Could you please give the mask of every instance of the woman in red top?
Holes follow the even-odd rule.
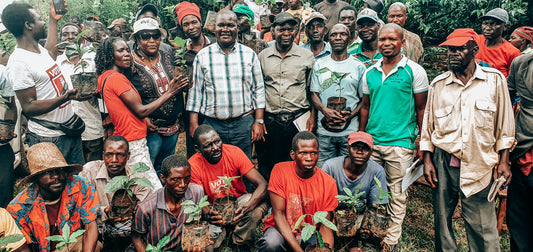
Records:
[[[115,128],[114,135],[120,135],[125,137],[129,141],[130,156],[127,165],[142,162],[151,168],[146,175],[156,190],[162,187],[153,167],[150,158],[148,148],[146,143],[147,127],[144,119],[169,99],[180,92],[188,83],[187,78],[179,76],[171,80],[168,87],[168,90],[157,99],[148,104],[143,104],[139,94],[127,77],[131,74],[132,58],[129,48],[126,43],[122,38],[114,37],[109,37],[103,41],[96,53],[95,62],[97,67],[98,81],[98,90],[101,95],[108,110],[112,122]]]

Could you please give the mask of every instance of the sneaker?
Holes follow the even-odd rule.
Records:
[[[396,245],[398,244],[388,244],[384,242],[381,242],[381,252],[391,252],[395,251]]]

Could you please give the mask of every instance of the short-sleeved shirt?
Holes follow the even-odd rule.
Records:
[[[349,5],[348,3],[342,0],[338,0],[331,4],[328,0],[324,0],[319,3],[315,5],[313,9],[323,14],[327,19],[326,26],[328,28],[328,32],[335,24],[339,23],[339,16],[340,10],[344,7]]]
[[[324,43],[324,47],[323,49],[318,55],[314,56],[315,60],[317,60],[324,57],[330,56],[332,52],[332,49],[329,43],[325,42],[322,43]],[[311,51],[311,46],[310,42],[308,42],[304,44],[303,43],[302,47],[310,51]]]
[[[322,167],[322,170],[328,174],[336,180],[337,188],[339,195],[346,195],[343,188],[348,188],[353,193],[355,193],[357,187],[361,186],[359,192],[365,192],[359,199],[366,199],[371,204],[387,204],[389,201],[387,196],[384,201],[380,203],[378,200],[379,194],[378,186],[374,179],[375,176],[381,183],[383,191],[387,192],[386,179],[384,168],[370,158],[367,162],[367,166],[364,172],[359,177],[352,181],[346,174],[344,170],[344,163],[347,156],[340,156],[327,160]]]
[[[366,127],[366,131],[373,136],[374,144],[388,146],[397,146],[410,149],[414,149],[415,145],[414,142],[418,134],[414,96],[416,94],[427,92],[428,88],[428,81],[426,72],[421,66],[402,55],[402,58],[393,69],[386,76],[382,68],[382,60],[380,60],[366,71],[363,77],[363,94],[369,95],[370,101],[370,107],[368,123]]]
[[[418,63],[421,61],[424,51],[423,45],[419,36],[416,34],[405,29],[403,29],[404,33],[405,43],[403,48],[403,54],[415,62]]]
[[[98,77],[98,92],[103,93],[103,99],[109,112],[109,115],[115,128],[114,135],[120,135],[124,137],[129,141],[139,140],[146,137],[147,133],[147,127],[145,121],[138,118],[124,103],[119,96],[128,90],[134,90],[140,103],[141,101],[141,97],[135,88],[127,78],[122,74],[114,70],[107,70]],[[104,80],[105,82],[104,90],[102,91]]]
[[[182,206],[177,217],[170,212],[165,200],[165,188],[162,188],[148,196],[145,200],[138,204],[134,218],[132,222],[132,230],[144,236],[144,240],[148,243],[154,245],[158,243],[162,238],[168,235],[170,236],[170,240],[167,245],[163,247],[162,251],[181,251],[181,234],[184,221],[188,219],[188,214],[184,214],[184,209]],[[204,195],[202,187],[198,185],[190,183],[186,192],[185,193],[183,200],[192,200],[197,204]]]
[[[37,184],[31,184],[28,188],[24,190],[15,197],[8,206],[7,209],[11,215],[15,220],[25,236],[28,244],[36,250],[45,252],[50,251],[50,242],[45,238],[50,236],[51,224],[48,218],[44,200],[39,191]],[[79,229],[83,229],[86,225],[96,220],[99,210],[99,199],[94,186],[85,179],[76,175],[67,178],[66,184],[61,196],[59,211],[56,223],[57,227],[62,227],[69,224],[71,233]],[[58,228],[61,234],[61,228]]]
[[[351,51],[350,54],[351,55],[364,64],[366,68],[368,68],[375,64],[379,59],[383,58],[382,54],[381,54],[378,49],[372,58],[368,57],[367,55],[363,53],[362,48],[363,42],[361,42],[356,49]]]
[[[1,238],[13,235],[23,235],[23,234],[12,217],[4,208],[0,208],[0,238]],[[8,244],[5,248],[15,250],[22,246],[26,243],[26,239],[20,239],[20,241]]]
[[[348,53],[352,56],[354,56],[357,52],[357,48],[358,50],[359,46],[362,42],[362,40],[357,36],[355,39],[347,48]]]
[[[327,105],[328,98],[333,97],[339,97],[339,87],[335,84],[333,84],[325,90],[322,90],[321,84],[331,76],[330,72],[319,74],[315,73],[322,68],[327,67],[332,71],[340,73],[351,73],[341,81],[341,96],[346,98],[346,107],[352,110],[355,109],[360,102],[363,96],[362,83],[362,78],[366,68],[362,63],[352,57],[349,57],[342,61],[335,61],[330,57],[326,57],[316,61],[313,67],[313,71],[311,79],[311,86],[310,90],[319,94],[322,104]],[[332,136],[344,136],[354,131],[357,131],[359,127],[359,116],[353,117],[349,126],[344,130],[340,132],[332,132],[325,129],[320,122],[318,124],[317,134],[321,135]],[[320,121],[324,116],[320,111],[318,114],[318,120]]]
[[[291,48],[284,57],[281,57],[275,46],[267,48],[258,55],[260,61],[264,78],[266,106],[265,111],[273,114],[294,112],[303,109],[309,109],[310,103],[307,96],[307,92],[309,84],[309,77],[311,73],[314,61],[313,53],[295,44],[293,44]]]
[[[36,53],[17,47],[11,55],[7,65],[8,79],[15,91],[23,90],[31,88],[35,88],[36,94],[36,100],[44,100],[53,99],[62,95],[72,88],[65,79],[59,67],[49,54],[45,48],[39,45],[40,53]],[[33,117],[35,118],[60,123],[65,122],[73,116],[71,101],[67,101],[49,112]],[[29,119],[28,124],[28,130],[42,137],[55,137],[65,135],[62,131],[49,129]]]
[[[188,160],[191,166],[191,182],[203,186],[205,193],[209,196],[209,200],[211,203],[216,199],[227,196],[222,186],[225,185],[224,181],[217,177],[228,177],[241,176],[241,177],[232,181],[231,184],[230,194],[238,198],[242,195],[247,193],[242,177],[255,167],[244,152],[239,148],[235,146],[227,144],[222,144],[222,159],[216,164],[211,164],[203,157],[201,153],[196,153]]]
[[[486,39],[482,34],[480,37],[479,49],[478,52],[475,56],[476,60],[477,60],[490,66],[491,67],[496,69],[503,73],[506,78],[509,73],[510,67],[513,59],[521,55],[521,52],[509,42],[505,38],[503,44],[495,48],[490,48],[486,47],[485,43]]]
[[[7,74],[6,67],[2,65],[0,65],[0,96],[3,97],[11,97],[15,96],[15,92],[13,90],[11,85],[8,81],[7,78]]]
[[[338,204],[338,200],[334,197],[337,195],[337,189],[335,181],[333,178],[317,167],[314,175],[307,179],[300,178],[296,172],[296,163],[292,161],[278,163],[274,166],[270,178],[268,191],[276,194],[285,200],[286,208],[286,216],[289,226],[292,228],[300,216],[304,214],[313,214],[319,211],[324,211],[329,212],[335,210]],[[265,229],[275,225],[273,213],[269,218],[265,220]],[[305,222],[313,223],[310,215],[305,218]]]

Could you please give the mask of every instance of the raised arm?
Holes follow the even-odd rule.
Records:
[[[55,61],[57,58],[58,51],[56,45],[57,47],[58,37],[58,21],[64,16],[56,14],[55,10],[53,6],[53,0],[50,1],[49,16],[48,33],[46,41],[45,48],[48,50],[49,54],[53,59]]]

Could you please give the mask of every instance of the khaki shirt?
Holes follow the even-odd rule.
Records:
[[[104,193],[104,189],[107,184],[111,179],[108,175],[106,166],[103,160],[98,160],[89,162],[84,165],[84,169],[80,172],[79,176],[86,178],[91,183],[95,186],[97,192],[100,200],[100,214],[97,220],[98,223],[102,223],[108,219],[108,218],[104,210],[106,207],[110,206],[114,192],[108,193]],[[141,203],[147,196],[153,192],[152,188],[145,187],[135,184],[131,188],[133,193]],[[126,166],[126,172],[127,176],[131,172],[132,166]],[[136,174],[132,177],[143,177]]]
[[[403,48],[403,54],[413,61],[417,63],[421,63],[423,57],[424,50],[423,45],[419,36],[416,34],[405,29],[404,28],[404,32],[405,44]]]
[[[512,149],[515,144],[515,126],[509,92],[503,75],[495,69],[482,67],[476,64],[476,69],[472,78],[465,85],[450,71],[436,77],[430,86],[421,134],[420,150],[433,152],[435,146],[440,148],[461,160],[460,175],[460,187],[463,193],[468,197],[486,188],[490,183],[493,169],[498,161],[498,151],[506,149]]]
[[[307,96],[308,87],[310,84],[310,76],[314,62],[314,56],[312,52],[294,44],[283,59],[274,45],[264,50],[259,54],[259,58],[264,78],[265,88],[266,112],[275,114],[282,113],[287,113],[294,112],[301,109],[307,109],[311,106]]]

